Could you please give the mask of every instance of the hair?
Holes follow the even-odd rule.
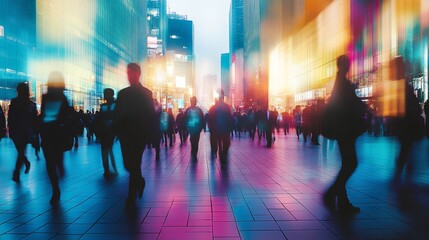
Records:
[[[29,98],[30,94],[29,87],[27,83],[26,83],[23,82],[18,84],[16,89],[17,91],[18,98]]]
[[[139,65],[136,63],[130,63],[127,65],[127,69],[141,73],[141,69]]]
[[[52,72],[51,72],[48,78],[47,84],[48,90],[49,91],[64,91],[65,89],[65,84],[64,77],[60,72],[56,71]]]
[[[111,88],[105,88],[103,92],[105,100],[106,99],[113,99],[114,95],[114,90]]]

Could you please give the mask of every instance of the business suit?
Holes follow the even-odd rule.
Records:
[[[219,152],[220,161],[224,162],[226,161],[228,152],[230,145],[230,136],[229,134],[232,129],[233,121],[233,117],[229,106],[221,100],[215,104],[213,108],[213,112],[212,116],[213,120],[213,126],[215,134],[217,141],[217,148]]]
[[[267,111],[267,131],[266,133],[267,147],[271,147],[272,146],[273,138],[273,132],[275,127],[277,123],[278,113],[277,111]]]
[[[133,207],[137,193],[141,197],[144,189],[145,181],[141,173],[140,167],[145,146],[151,142],[154,128],[155,113],[152,96],[152,92],[138,83],[119,91],[117,98],[115,110],[115,120],[114,124],[121,146],[125,169],[130,173],[129,190],[127,201],[127,207]]]
[[[68,118],[72,109],[69,105],[62,89],[48,89],[48,92],[42,96],[41,115],[41,137],[42,141],[41,144],[45,158],[48,175],[52,186],[53,192],[50,202],[53,205],[58,205],[60,198],[60,190],[58,181],[57,168],[61,175],[64,174],[63,157],[64,150],[63,141],[59,141],[59,139],[65,140],[64,129]]]

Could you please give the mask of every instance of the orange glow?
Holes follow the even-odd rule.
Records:
[[[305,25],[302,29],[284,37],[280,43],[270,52],[269,75],[270,105],[283,107],[287,104],[290,108],[296,104],[305,104],[305,100],[311,100],[317,98],[323,98],[332,90],[326,88],[334,85],[329,82],[334,80],[336,70],[335,61],[336,57],[347,52],[347,48],[350,41],[350,28],[349,24],[350,12],[350,8],[349,1],[345,0],[333,1],[329,6],[322,4],[326,8],[321,12],[316,8],[307,7],[305,11],[308,11],[308,16],[310,16],[316,11],[321,13]],[[288,95],[295,100],[287,102]],[[304,102],[294,102],[300,99]]]

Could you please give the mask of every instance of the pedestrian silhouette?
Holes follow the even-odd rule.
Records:
[[[219,101],[215,105],[213,108],[213,126],[217,141],[217,145],[221,162],[225,162],[227,159],[228,152],[230,145],[231,140],[229,135],[232,130],[233,126],[233,118],[230,107],[224,102],[224,92],[222,89],[219,97]]]
[[[79,112],[74,110],[72,113],[73,131],[74,144],[74,148],[77,149],[79,145],[79,141],[78,137],[79,137],[81,130],[82,125],[83,127],[83,123],[80,117],[80,113]]]
[[[302,111],[302,132],[304,143],[308,142],[307,141],[307,138],[310,137],[311,132],[312,118],[312,109],[313,107],[309,102]]]
[[[205,123],[204,122],[204,115],[202,111],[199,107],[196,106],[197,102],[197,98],[194,96],[190,99],[191,106],[185,110],[185,120],[187,128],[188,131],[190,135],[191,147],[191,155],[195,160],[198,152],[198,146],[200,137],[200,133],[204,127]]]
[[[172,108],[168,108],[167,111],[162,112],[160,118],[160,125],[162,133],[162,139],[165,145],[166,148],[169,140],[169,144],[171,148],[173,145],[174,124],[174,117],[172,112]]]
[[[337,59],[337,64],[338,70],[332,94],[330,103],[335,109],[335,125],[338,132],[336,136],[341,156],[341,169],[334,183],[324,195],[324,203],[330,210],[334,211],[337,199],[338,211],[342,214],[357,214],[361,209],[352,205],[349,200],[346,189],[347,180],[351,177],[357,166],[357,158],[355,144],[357,137],[365,131],[366,127],[363,117],[366,111],[366,105],[355,95],[355,88],[350,81],[348,81],[346,76],[349,70],[350,65],[350,61],[347,56],[343,55]]]
[[[153,133],[155,113],[152,95],[150,90],[142,86],[140,82],[141,70],[139,65],[135,63],[130,63],[127,67],[127,73],[130,86],[119,91],[117,98],[115,110],[115,117],[114,124],[120,142],[125,169],[129,172],[129,187],[128,196],[126,202],[126,209],[135,209],[135,202],[137,195],[141,198],[145,187],[145,180],[142,175],[140,167],[145,146],[151,143]]]
[[[176,124],[178,131],[181,144],[185,143],[187,139],[187,130],[185,118],[185,115],[182,109],[179,109],[179,112],[177,116],[176,117]]]
[[[428,139],[429,137],[429,99],[425,101],[424,106],[424,112],[426,117],[425,118],[425,135]]]
[[[301,106],[297,105],[296,105],[293,111],[293,116],[294,124],[296,131],[297,138],[299,139],[300,134],[303,132],[302,119],[302,113]]]
[[[396,162],[396,169],[394,174],[393,183],[395,185],[399,183],[403,169],[407,165],[407,172],[409,177],[413,169],[413,162],[408,160],[413,141],[421,139],[424,135],[424,121],[421,115],[422,109],[412,87],[407,83],[405,75],[405,64],[403,58],[400,56],[396,56],[390,63],[390,77],[391,81],[398,81],[405,80],[399,83],[405,85],[402,89],[406,91],[401,98],[405,98],[405,113],[403,116],[393,117],[392,120],[395,135],[397,136],[400,143],[400,152]]]
[[[6,122],[4,113],[2,108],[0,104],[0,142],[2,138],[5,137],[6,133]]]
[[[65,88],[64,78],[62,74],[58,72],[52,72],[49,76],[47,83],[47,93],[42,95],[41,116],[41,145],[45,156],[47,171],[53,191],[50,203],[55,206],[60,202],[60,190],[58,180],[57,169],[61,175],[64,173],[63,160],[63,154],[65,150],[69,150],[73,145],[73,136],[70,117],[73,110],[69,105],[67,100],[63,92]]]
[[[256,133],[257,119],[255,112],[252,108],[249,108],[247,111],[247,119],[248,125],[249,137],[252,139],[250,140],[254,140],[255,134]]]
[[[153,133],[152,140],[152,144],[155,149],[156,154],[155,158],[156,160],[160,160],[160,147],[162,135],[160,124],[160,120],[162,112],[162,108],[156,98],[152,101],[154,102],[154,106],[155,112]]]
[[[272,112],[268,108],[266,112],[267,117],[266,136],[267,143],[267,147],[270,148],[275,140],[275,135],[274,137],[276,126],[277,126],[278,112],[275,108]]]
[[[110,88],[106,88],[104,91],[104,98],[105,102],[100,107],[100,112],[96,119],[96,125],[97,139],[100,139],[101,146],[102,162],[104,171],[103,175],[105,178],[109,178],[117,174],[117,169],[114,156],[112,149],[115,136],[113,127],[114,113],[115,105],[114,94],[114,90]],[[109,168],[109,155],[110,157],[110,162],[113,169],[113,174]]]
[[[17,97],[11,100],[11,102],[8,113],[8,119],[9,135],[13,142],[17,150],[18,154],[12,180],[18,183],[20,182],[20,171],[23,164],[25,164],[25,173],[27,174],[30,169],[30,163],[25,154],[26,147],[28,143],[33,143],[36,137],[35,132],[37,116],[37,112],[36,103],[30,100],[29,86],[25,83],[19,83],[17,86]]]
[[[209,129],[210,135],[211,157],[214,158],[212,159],[216,158],[218,146],[217,148],[217,138],[215,129],[214,116],[214,109],[215,105],[212,106],[211,106],[207,114],[205,115],[207,115],[206,120],[207,118],[207,124]],[[217,104],[217,101],[216,102]]]

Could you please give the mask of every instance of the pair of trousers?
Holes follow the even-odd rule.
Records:
[[[230,141],[231,141],[229,134],[230,133],[224,133],[222,134],[217,134],[217,140],[218,146],[219,156],[221,160],[226,160],[226,159],[230,145]]]
[[[57,169],[62,173],[64,172],[63,159],[64,156],[63,151],[53,144],[45,143],[44,145],[42,141],[42,148],[44,153],[46,164],[47,171],[48,175],[53,191],[55,192],[59,190],[58,176]]]
[[[199,133],[194,133],[190,134],[191,150],[191,154],[194,156],[196,156],[198,152],[198,146],[200,137],[200,133],[198,132]]]
[[[129,172],[130,176],[129,177],[129,184],[128,201],[135,201],[139,185],[143,181],[143,177],[141,173],[141,165],[143,153],[145,149],[147,143],[140,140],[135,139],[131,139],[122,138],[120,141],[124,164],[125,169]]]
[[[25,150],[27,145],[28,144],[24,141],[13,140],[15,146],[17,150],[18,154],[17,158],[14,172],[14,176],[19,177],[21,168],[24,163],[27,165],[29,165],[30,164],[28,160],[25,155]]]
[[[349,139],[339,139],[338,144],[341,156],[342,165],[338,175],[334,183],[328,191],[335,193],[339,198],[346,198],[346,184],[348,180],[354,172],[357,167],[357,158],[355,146],[356,138],[351,138]]]

